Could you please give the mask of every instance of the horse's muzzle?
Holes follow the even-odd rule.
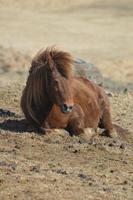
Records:
[[[61,112],[64,112],[62,113],[67,114],[71,112],[73,108],[73,106],[65,104],[64,104],[60,106],[61,110]]]

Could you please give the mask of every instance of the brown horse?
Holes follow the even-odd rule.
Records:
[[[31,66],[28,79],[25,87],[23,93],[21,100],[21,106],[26,118],[30,124],[38,128],[41,128],[42,130],[54,128],[63,128],[67,130],[72,135],[76,135],[80,134],[84,132],[84,128],[98,128],[96,127],[104,128],[106,135],[111,136],[115,133],[112,123],[111,118],[109,103],[108,97],[104,91],[103,88],[82,77],[77,78],[73,76],[72,70],[73,60],[70,54],[65,52],[59,51],[53,48],[47,48],[47,49],[37,54],[33,60]]]

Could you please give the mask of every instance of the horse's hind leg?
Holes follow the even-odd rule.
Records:
[[[103,136],[104,135],[111,137],[116,137],[117,135],[116,131],[113,126],[111,116],[109,105],[105,105],[103,109],[103,114],[101,119],[99,125],[100,128],[104,128],[106,130],[103,132]]]

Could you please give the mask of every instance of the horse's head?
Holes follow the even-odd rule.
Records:
[[[70,56],[68,53],[55,51],[46,51],[47,69],[47,78],[48,82],[47,86],[49,87],[48,90],[48,94],[52,103],[58,105],[63,113],[69,113],[71,112],[74,105],[73,98],[73,94],[71,84],[71,63],[72,61]]]
[[[73,94],[71,84],[71,79],[69,79],[63,76],[58,72],[56,68],[55,68],[50,72],[49,83],[49,93],[51,100],[52,98],[53,103],[59,106],[62,112],[66,114],[71,112],[73,108],[74,104],[73,99]]]

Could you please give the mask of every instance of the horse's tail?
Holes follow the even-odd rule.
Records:
[[[131,134],[130,133],[127,129],[123,128],[122,127],[118,125],[113,123],[113,127],[114,127],[117,133],[123,135],[123,136],[127,134]]]

